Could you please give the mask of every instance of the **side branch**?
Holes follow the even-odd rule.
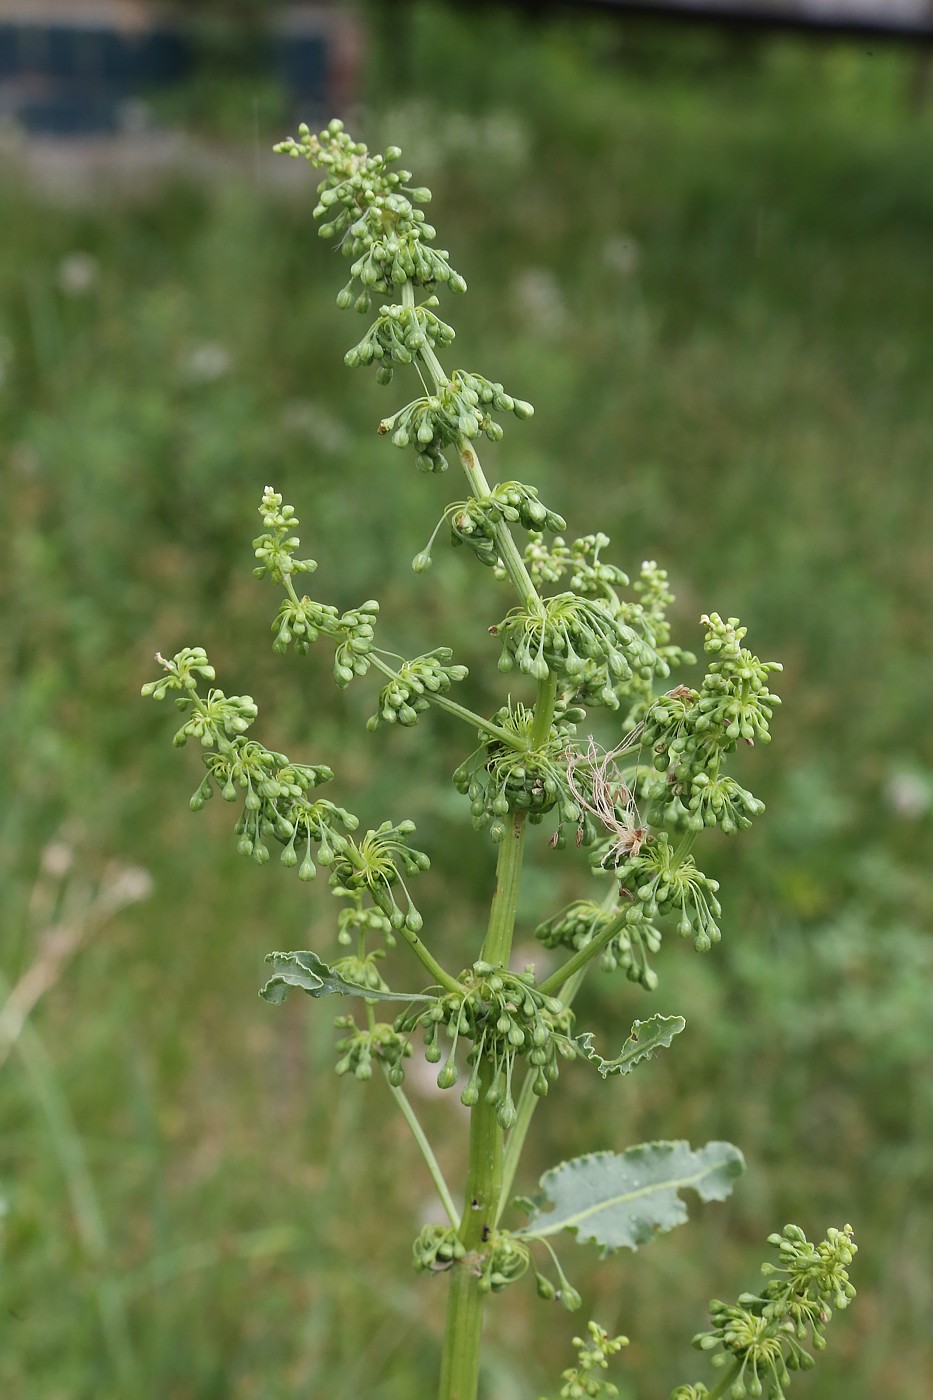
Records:
[[[538,989],[543,995],[556,996],[570,979],[589,964],[608,944],[623,927],[627,921],[629,911],[626,907],[618,916],[605,925],[599,934],[581,948],[559,968],[541,983]]]

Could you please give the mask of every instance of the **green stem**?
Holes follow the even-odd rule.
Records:
[[[398,931],[402,936],[412,951],[436,982],[449,992],[459,993],[463,990],[462,984],[449,974],[433,956],[419,936],[411,930],[403,923]]]
[[[420,1150],[441,1202],[453,1228],[459,1230],[461,1220],[440,1167],[426,1135],[409,1100],[400,1087],[393,1086],[390,1082],[388,1086],[410,1129]]]
[[[508,1136],[504,1151],[502,1183],[497,1224],[509,1202],[515,1177],[533,1115],[542,1098],[533,1091],[534,1075],[526,1073],[516,1107],[516,1120]],[[586,969],[580,969],[567,983],[561,1000],[567,1008],[571,1005],[585,977]]]
[[[554,671],[550,670],[544,680],[539,683],[538,692],[530,738],[530,746],[533,750],[542,747],[550,736],[556,704],[558,678]]]
[[[497,1107],[485,1101],[492,1081],[493,1067],[487,1060],[481,1068],[480,1099],[471,1112],[469,1162],[464,1210],[460,1236],[466,1252],[451,1271],[438,1400],[477,1400],[480,1354],[485,1293],[480,1291],[480,1261],[483,1249],[498,1216],[502,1182],[503,1136],[496,1117]]]
[[[506,523],[500,520],[491,529],[503,565],[525,606],[532,612],[543,613],[543,603],[528,572],[521,554]],[[460,460],[474,495],[480,499],[490,494],[489,484],[482,469],[478,455],[470,440],[461,436],[458,440]]]
[[[526,1138],[534,1112],[541,1100],[533,1091],[534,1077],[527,1073],[518,1099],[516,1120],[509,1134],[504,1155],[502,1190],[500,1200],[499,1218],[508,1202]],[[564,983],[561,999],[565,1007],[571,1006],[585,978],[589,965],[579,967]],[[617,897],[614,883],[602,901],[602,908],[607,912],[613,908]]]
[[[480,1292],[480,1258],[500,1213],[503,1164],[503,1132],[497,1120],[497,1106],[486,1099],[493,1080],[493,1064],[488,1058],[481,1063],[479,1100],[471,1111],[469,1158],[460,1236],[466,1252],[451,1271],[442,1359],[439,1400],[476,1400],[485,1292]],[[525,814],[514,814],[511,827],[497,849],[497,881],[481,958],[497,966],[508,967],[514,930],[524,850]]]
[[[426,691],[424,697],[430,703],[441,709],[458,717],[475,729],[483,731],[512,748],[523,749],[527,747],[525,741],[518,735],[499,726],[469,709],[444,696]],[[370,664],[388,678],[395,679],[399,673],[372,651],[370,657]],[[283,577],[283,584],[291,601],[298,607],[300,600],[291,579],[287,575]]]
[[[383,1063],[387,1084],[415,1139],[445,1210],[453,1227],[458,1230],[460,1226],[460,1219],[445,1179],[423,1128],[411,1103],[400,1087],[395,1086],[389,1081],[386,1067]],[[371,1003],[366,1002],[367,1023],[371,1031],[375,1029],[376,1023],[375,1010]]]
[[[679,867],[690,852],[695,842],[698,833],[689,829],[684,834],[674,853],[673,860],[673,869]]]
[[[480,716],[444,696],[426,693],[425,698],[439,709],[444,710],[464,720],[512,749],[523,751],[527,749],[528,745],[521,735],[511,732]]]
[[[559,968],[541,983],[538,989],[543,995],[556,996],[569,980],[586,967],[605,947],[626,923],[629,911],[627,906],[612,920],[589,942],[581,948]]]
[[[439,708],[448,712],[463,720],[475,729],[483,731],[514,749],[524,749],[529,746],[522,737],[499,726],[469,709],[441,695],[425,691],[424,698]],[[373,653],[370,653],[370,664],[388,678],[396,679],[398,672]]]
[[[515,921],[523,860],[526,826],[525,813],[512,813],[510,826],[498,847],[496,886],[491,905],[489,924],[480,956],[482,960],[500,967],[508,967]]]
[[[485,1099],[492,1082],[493,1066],[485,1060],[480,1069],[480,1096],[471,1113],[469,1162],[460,1238],[467,1252],[451,1272],[439,1394],[440,1400],[477,1400],[479,1363],[485,1293],[480,1293],[477,1261],[501,1211],[504,1136],[496,1118],[497,1108]],[[496,966],[508,967],[514,930],[523,857],[526,824],[524,814],[516,813],[498,849],[497,882],[480,958]],[[509,528],[502,520],[493,527],[493,537],[502,563],[526,608],[540,614],[544,607]],[[539,686],[530,746],[543,745],[551,730],[556,698],[556,678],[549,676]],[[492,494],[473,443],[462,434],[458,440],[459,457],[474,496],[481,499]],[[438,390],[450,381],[432,349],[427,345],[419,353]]]
[[[531,610],[539,613],[543,611],[542,601],[528,572],[521,554],[506,523],[500,520],[493,528],[493,535],[501,560],[523,603]],[[473,493],[479,500],[491,494],[489,483],[484,473],[476,450],[471,440],[462,435],[458,439],[459,457]],[[424,346],[419,353],[438,390],[450,382],[446,372],[430,346]]]
[[[733,1383],[740,1375],[743,1363],[738,1358],[732,1367],[722,1377],[715,1387],[708,1392],[708,1400],[720,1400],[727,1395]]]

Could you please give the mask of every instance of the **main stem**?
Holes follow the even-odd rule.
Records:
[[[497,1106],[486,1101],[493,1077],[493,1066],[487,1059],[480,1067],[480,1097],[471,1112],[468,1172],[459,1237],[466,1251],[451,1271],[439,1393],[439,1400],[477,1400],[484,1297],[480,1290],[482,1255],[499,1218],[504,1156],[503,1131],[497,1120]],[[496,887],[480,959],[496,966],[508,968],[514,931],[525,841],[525,814],[514,812],[510,826],[498,847]],[[540,613],[544,606],[505,521],[493,525],[494,540],[501,560],[526,609]],[[549,675],[539,683],[530,746],[533,750],[543,744],[550,735],[556,703],[556,677]],[[457,444],[461,463],[474,495],[481,500],[491,492],[474,446],[462,435]],[[450,381],[432,349],[426,345],[420,352],[425,367],[438,389]],[[402,305],[413,305],[413,289],[409,283],[402,288]]]
[[[451,1271],[439,1393],[439,1400],[477,1400],[480,1352],[485,1293],[480,1291],[480,1258],[499,1215],[503,1165],[503,1133],[497,1121],[497,1106],[486,1101],[494,1070],[489,1060],[482,1063],[479,1098],[471,1113],[468,1171],[459,1237],[466,1252]],[[507,966],[511,950],[524,849],[525,823],[523,814],[515,814],[510,829],[499,845],[496,886],[481,957],[497,966]]]
[[[476,1400],[478,1389],[483,1313],[486,1294],[480,1291],[481,1260],[483,1251],[497,1219],[502,1185],[503,1134],[496,1117],[496,1106],[486,1103],[486,1095],[492,1080],[492,1065],[486,1061],[481,1069],[480,1098],[471,1113],[468,1173],[460,1236],[466,1252],[451,1270],[438,1400]]]

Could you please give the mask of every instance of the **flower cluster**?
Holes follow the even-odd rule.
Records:
[[[517,1115],[511,1089],[516,1056],[527,1058],[533,1078],[533,1091],[540,1097],[548,1092],[549,1084],[559,1076],[558,1054],[572,1060],[579,1052],[571,1036],[573,1014],[556,999],[538,992],[532,972],[518,974],[478,961],[461,976],[463,991],[446,993],[425,1008],[417,1007],[405,1012],[396,1020],[396,1030],[410,1033],[420,1026],[424,1035],[425,1057],[432,1064],[444,1058],[439,1041],[442,1027],[451,1043],[436,1083],[444,1089],[453,1087],[461,1076],[456,1057],[461,1038],[472,1043],[466,1058],[472,1072],[460,1096],[463,1103],[472,1108],[484,1094],[485,1102],[496,1107],[498,1121],[505,1130],[513,1126]],[[488,1083],[483,1084],[484,1068],[489,1067]]]
[[[456,292],[466,291],[466,282],[450,265],[447,253],[431,246],[437,234],[420,209],[413,207],[430,199],[430,190],[410,186],[411,171],[391,169],[402,155],[398,147],[389,147],[384,154],[370,154],[365,144],[352,141],[339,121],[335,120],[316,137],[304,123],[299,128],[299,139],[290,138],[276,146],[276,151],[296,157],[304,156],[312,165],[325,171],[314,213],[321,237],[338,240],[344,255],[352,259],[351,278],[338,297],[338,305],[368,311],[372,292],[387,294],[408,282],[430,288],[440,281]]]
[[[591,1320],[588,1324],[588,1337],[584,1339],[578,1336],[573,1338],[573,1345],[578,1354],[577,1364],[565,1370],[562,1374],[563,1385],[560,1392],[560,1400],[600,1400],[612,1400],[619,1395],[619,1388],[596,1373],[608,1369],[609,1359],[629,1344],[625,1336],[610,1338],[607,1332]]]
[[[668,591],[666,573],[652,561],[646,562],[632,588],[639,598],[622,598],[619,591],[629,585],[629,578],[621,569],[602,560],[601,553],[609,544],[609,537],[600,532],[578,538],[569,544],[558,535],[548,547],[539,533],[533,533],[525,552],[525,563],[536,588],[559,582],[569,571],[570,592],[545,601],[547,609],[556,603],[559,617],[562,612],[561,599],[587,599],[587,609],[597,608],[612,621],[607,644],[604,626],[596,627],[600,639],[594,652],[592,645],[575,645],[571,634],[571,650],[566,652],[563,638],[559,637],[550,657],[545,649],[544,660],[563,677],[573,699],[585,706],[596,705],[616,710],[624,700],[630,705],[626,728],[632,728],[650,702],[654,678],[667,678],[673,665],[693,663],[693,655],[671,644],[666,610],[674,596]],[[539,631],[531,628],[519,665],[537,676],[541,670],[537,652],[527,644]],[[608,652],[615,652],[617,662],[608,662]]]
[[[642,563],[639,575],[632,584],[632,590],[638,596],[634,599],[620,598],[618,602],[618,618],[639,634],[659,658],[652,677],[641,674],[628,689],[627,695],[635,701],[626,718],[625,728],[632,728],[652,701],[654,693],[652,681],[654,677],[666,678],[674,667],[695,665],[695,654],[671,642],[671,628],[666,611],[674,601],[674,596],[669,590],[667,572],[651,560]]]
[[[767,1396],[771,1400],[783,1400],[793,1372],[809,1368],[815,1363],[803,1343],[821,1351],[825,1345],[824,1329],[832,1315],[832,1307],[845,1308],[856,1294],[847,1272],[857,1250],[850,1225],[841,1230],[831,1228],[820,1245],[812,1245],[797,1225],[787,1225],[782,1233],[769,1236],[769,1242],[780,1252],[780,1265],[763,1264],[762,1271],[768,1280],[760,1294],[742,1294],[734,1306],[715,1300],[710,1304],[711,1330],[697,1335],[692,1344],[704,1352],[722,1348],[712,1359],[715,1367],[730,1367],[730,1400]],[[685,1400],[691,1393],[690,1388],[681,1387],[670,1400]]]
[[[740,644],[747,631],[733,618],[725,622],[716,613],[703,619],[708,628],[704,645],[711,662],[699,692],[681,685],[655,700],[646,710],[640,735],[642,747],[650,750],[656,777],[646,778],[641,794],[652,804],[649,816],[654,820],[698,830],[715,825],[728,834],[749,826],[752,818],[763,810],[763,804],[721,769],[723,757],[735,750],[740,739],[749,744],[770,741],[769,721],[780,699],[769,690],[768,673],[781,669],[779,663],[763,663]]]
[[[542,600],[540,607],[519,606],[512,609],[502,622],[488,630],[503,641],[498,669],[508,673],[515,666],[540,681],[553,671],[566,682],[572,696],[582,704],[599,704],[615,710],[620,705],[620,691],[625,692],[636,674],[647,681],[656,674],[667,674],[667,665],[644,636],[619,619],[604,601],[566,592]]]
[[[600,965],[607,973],[621,969],[629,979],[650,992],[656,990],[659,978],[649,961],[649,955],[656,955],[660,948],[662,939],[661,931],[646,917],[640,902],[628,905],[626,921],[612,937],[600,954]],[[538,925],[534,936],[547,948],[563,947],[575,952],[589,944],[610,923],[616,920],[623,906],[618,905],[608,908],[589,900],[576,900],[556,915]]]
[[[529,1247],[508,1230],[492,1229],[481,1250],[467,1253],[454,1228],[438,1225],[427,1225],[421,1231],[413,1244],[413,1263],[417,1272],[434,1273],[444,1272],[458,1263],[469,1269],[477,1279],[479,1293],[499,1292],[526,1275],[531,1263]]]
[[[620,568],[600,560],[600,552],[611,544],[609,537],[601,532],[576,539],[569,545],[559,533],[549,547],[545,545],[540,534],[533,537],[526,551],[526,561],[535,586],[557,583],[570,570],[570,590],[583,596],[603,598],[618,602],[617,590],[629,585],[629,578]]]
[[[275,583],[282,584],[285,578],[296,572],[313,572],[317,567],[315,560],[298,560],[293,557],[295,551],[300,545],[300,539],[292,532],[298,527],[299,521],[291,505],[283,505],[283,497],[267,485],[259,509],[266,530],[253,540],[253,549],[258,563],[253,572],[255,577],[262,579],[268,575]]]
[[[363,366],[375,363],[378,367],[377,378],[381,383],[391,383],[394,366],[411,363],[416,355],[427,347],[433,349],[435,345],[450,345],[455,337],[454,329],[437,316],[434,309],[439,303],[435,296],[429,296],[422,304],[408,306],[388,304],[379,307],[379,315],[356,346],[347,351],[344,358],[349,367]]]
[[[480,375],[456,369],[450,380],[438,386],[435,392],[418,397],[379,423],[379,433],[390,434],[394,445],[403,449],[413,444],[417,452],[417,465],[422,471],[432,472],[445,471],[448,465],[444,449],[458,446],[461,441],[483,434],[492,442],[500,441],[503,431],[500,424],[491,416],[490,408],[511,411],[521,420],[533,414],[532,406],[505,393],[501,385],[492,383]]]
[[[374,1060],[384,1066],[390,1083],[399,1086],[405,1077],[401,1061],[412,1053],[411,1044],[388,1023],[376,1023],[372,1027],[360,1028],[350,1015],[337,1018],[334,1025],[349,1032],[337,1042],[336,1048],[340,1057],[337,1062],[336,1073],[340,1075],[351,1073],[358,1081],[368,1081],[372,1076]],[[341,968],[344,976],[347,970]]]
[[[720,940],[721,933],[717,922],[722,912],[717,896],[719,884],[699,870],[691,856],[679,857],[666,833],[659,832],[626,856],[613,868],[622,891],[632,898],[643,919],[651,923],[660,916],[678,914],[677,932],[685,937],[692,937],[695,949],[703,953]]]
[[[422,573],[430,566],[432,545],[442,524],[449,522],[453,546],[467,546],[481,563],[495,569],[498,576],[502,574],[495,529],[503,524],[518,524],[534,533],[542,529],[557,530],[564,528],[565,521],[541,502],[536,489],[516,481],[507,481],[496,486],[486,495],[452,503],[444,512],[427,547],[416,556],[413,565],[415,572]]]
[[[416,723],[419,715],[430,706],[425,694],[438,695],[446,693],[454,682],[464,679],[468,673],[467,666],[451,663],[452,652],[450,648],[442,647],[403,663],[380,693],[378,710],[367,722],[367,728],[372,732],[383,723],[398,724],[409,727]]]
[[[506,706],[495,715],[496,724],[517,738],[513,746],[496,739],[486,741],[460,765],[453,775],[454,786],[469,798],[474,829],[488,829],[493,841],[500,842],[506,834],[508,813],[522,812],[533,825],[556,807],[560,825],[551,840],[556,847],[563,844],[563,823],[576,828],[578,844],[587,845],[597,838],[597,829],[575,798],[568,782],[566,754],[573,731],[573,724],[564,716],[562,722],[555,723],[547,740],[535,749],[530,746],[534,711],[520,704]]]
[[[366,894],[388,920],[392,929],[405,928],[411,932],[419,931],[424,921],[413,903],[401,874],[412,877],[429,868],[430,862],[426,854],[411,847],[407,839],[415,829],[414,822],[407,820],[396,825],[385,820],[377,829],[368,831],[360,841],[344,841],[331,852],[329,886],[339,896]],[[401,888],[407,908],[402,909],[396,899],[396,888]],[[318,857],[323,862],[323,847]]]
[[[415,1270],[419,1272],[432,1273],[444,1272],[452,1267],[466,1252],[456,1229],[438,1224],[427,1224],[422,1229],[413,1244],[413,1262]]]
[[[524,1276],[530,1265],[530,1252],[527,1244],[507,1230],[493,1229],[485,1243],[477,1265],[478,1291],[482,1294],[501,1291]]]
[[[394,933],[388,919],[381,910],[371,905],[365,905],[363,891],[345,889],[338,892],[340,896],[351,901],[349,905],[341,909],[338,918],[338,942],[343,946],[364,946],[367,936],[373,934],[380,936],[388,947],[395,947]]]
[[[365,675],[370,668],[376,617],[380,607],[376,600],[367,600],[358,607],[339,614],[335,608],[304,597],[299,600],[285,598],[271,629],[276,633],[273,650],[283,655],[293,641],[299,654],[306,654],[313,642],[322,634],[336,641],[333,675],[339,686],[346,687],[355,676]]]
[[[163,701],[170,691],[192,695],[197,692],[201,679],[212,680],[216,679],[216,671],[210,663],[203,647],[185,647],[168,661],[158,652],[155,659],[162,665],[164,674],[154,681],[143,684],[141,695]]]
[[[370,666],[378,604],[375,599],[340,614],[334,606],[319,603],[306,596],[298,597],[291,579],[291,574],[316,570],[315,560],[294,560],[293,554],[300,544],[300,538],[292,533],[299,523],[291,506],[282,504],[281,495],[266,487],[259,510],[267,530],[252,542],[258,564],[253,573],[259,578],[269,576],[276,584],[285,584],[286,594],[272,627],[274,633],[273,652],[284,654],[292,643],[299,654],[306,654],[321,634],[335,641],[334,678],[344,688],[356,676],[366,674]]]
[[[188,716],[174,738],[178,746],[195,737],[204,748],[205,776],[190,800],[191,809],[199,811],[218,789],[226,802],[243,801],[243,811],[234,828],[239,838],[237,850],[261,864],[270,860],[269,838],[282,844],[281,861],[288,867],[298,866],[299,879],[312,880],[317,872],[312,858],[312,842],[319,846],[318,859],[326,865],[333,852],[348,842],[344,832],[353,831],[359,823],[351,813],[329,801],[311,798],[314,789],[334,776],[326,765],[301,765],[245,736],[258,711],[251,697],[229,696],[212,687],[204,698],[197,692],[198,676],[211,680],[215,674],[202,648],[186,648],[169,661],[159,657],[166,675],[144,686],[143,693],[159,700],[175,691],[177,706]]]

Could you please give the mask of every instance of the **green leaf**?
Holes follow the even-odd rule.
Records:
[[[631,1034],[619,1055],[611,1060],[605,1060],[594,1050],[592,1033],[587,1032],[575,1039],[587,1059],[597,1065],[601,1076],[605,1078],[611,1074],[628,1074],[639,1064],[649,1059],[661,1048],[669,1048],[675,1035],[683,1031],[686,1023],[682,1016],[668,1016],[656,1015],[644,1022],[637,1020],[633,1023]]]
[[[273,965],[274,973],[260,990],[260,996],[276,1006],[283,1002],[291,988],[297,988],[316,998],[335,994],[361,996],[371,1000],[428,1001],[435,999],[428,995],[383,991],[351,982],[326,964],[312,951],[275,952],[266,956],[265,961]]]
[[[684,1141],[646,1143],[619,1153],[599,1152],[572,1159],[545,1173],[540,1182],[542,1192],[523,1236],[540,1239],[566,1229],[576,1233],[579,1241],[599,1244],[603,1256],[619,1248],[637,1248],[659,1234],[687,1221],[687,1210],[678,1192],[690,1187],[705,1201],[726,1199],[745,1165],[741,1152],[729,1143],[714,1141],[695,1151]],[[543,1201],[551,1205],[551,1210],[540,1210]]]

